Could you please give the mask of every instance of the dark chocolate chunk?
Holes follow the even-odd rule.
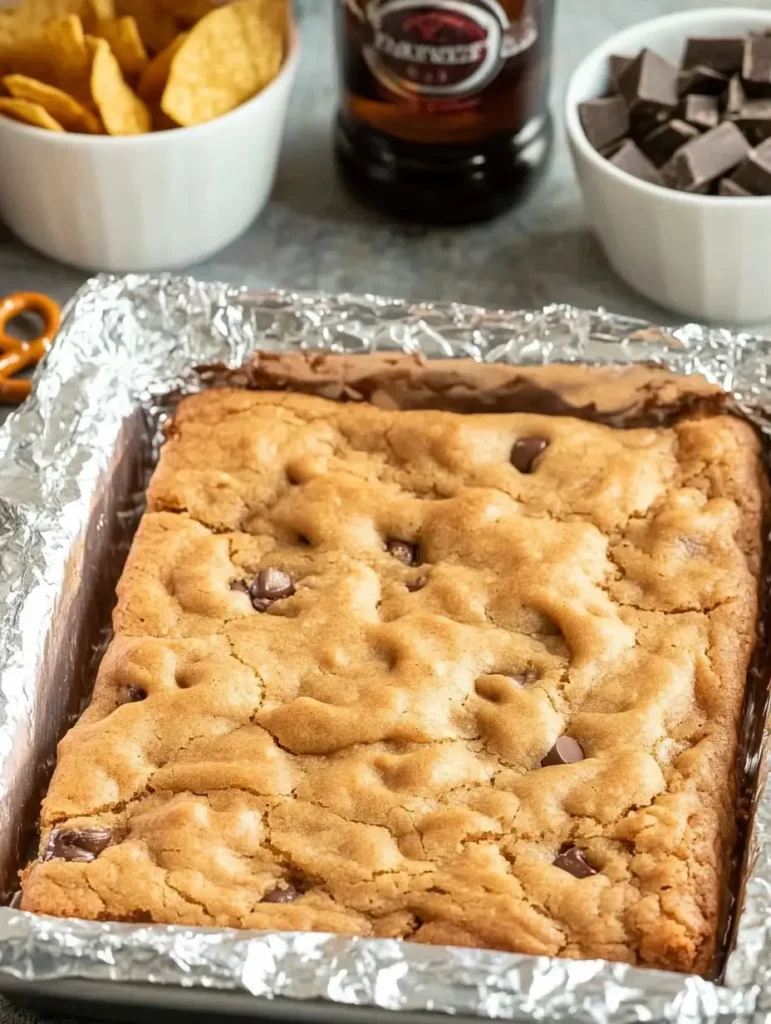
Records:
[[[705,131],[715,127],[720,123],[720,114],[718,97],[692,94],[685,97],[680,108],[680,114],[685,121],[697,128]]]
[[[230,590],[236,592],[240,592],[244,593],[249,594],[250,591],[249,586],[245,581],[241,579],[237,579],[230,583]]]
[[[633,114],[638,115],[645,113],[654,116],[666,116],[678,103],[677,84],[678,68],[651,50],[644,49],[623,72],[619,79],[619,90],[626,100]]]
[[[771,139],[767,141],[756,149],[751,151],[732,175],[731,185],[740,187],[746,194],[765,195],[771,195]],[[728,194],[736,195],[740,193],[732,192]]]
[[[743,188],[730,178],[724,178],[719,182],[718,195],[726,197],[747,197],[754,194]]]
[[[663,109],[655,110],[642,106],[635,109],[630,113],[630,137],[640,146],[643,140],[659,127],[666,123],[672,115],[672,111]]]
[[[664,180],[656,167],[632,140],[626,140],[618,151],[610,160],[613,165],[635,177],[653,184],[664,185]]]
[[[594,148],[600,150],[624,136],[629,131],[629,115],[626,103],[622,96],[616,95],[588,101],[579,105],[579,117],[587,139]]]
[[[134,686],[129,686],[127,692],[129,702],[140,702],[146,699],[148,693],[142,688]]]
[[[295,593],[295,589],[291,577],[281,570],[271,568],[260,571],[250,586],[250,591],[253,607],[260,612],[264,612],[277,601],[290,597]]]
[[[771,38],[767,36],[750,35],[745,42],[742,69],[742,77],[748,89],[762,87],[765,93],[771,86]]]
[[[513,446],[510,459],[514,467],[523,474],[528,474],[533,472],[536,462],[549,445],[548,439],[537,436],[530,436],[516,440]]]
[[[740,75],[736,74],[730,78],[724,97],[725,110],[726,116],[733,116],[739,114],[746,101],[746,95],[742,83]]]
[[[41,858],[44,862],[54,859],[61,859],[73,862],[91,862],[112,843],[112,831],[106,828],[95,827],[80,829],[55,829],[50,834]]]
[[[413,580],[406,583],[407,590],[412,593],[422,590],[426,585],[428,581],[428,576],[421,576]]]
[[[582,879],[590,877],[597,874],[597,871],[586,862],[583,852],[576,847],[570,845],[558,855],[553,862],[555,866],[567,872],[577,879]]]
[[[744,54],[744,39],[740,37],[692,37],[687,40],[682,65],[684,70],[699,66],[704,66],[727,75],[740,71]]]
[[[395,558],[404,564],[409,566],[418,564],[417,551],[417,546],[402,540],[394,539],[389,539],[386,544],[386,550]]]
[[[658,167],[666,163],[681,146],[699,135],[698,129],[682,120],[675,118],[656,129],[643,140],[641,147],[647,157]]]
[[[609,72],[611,87],[614,92],[619,92],[619,87],[618,83],[620,77],[632,62],[634,58],[620,55],[611,55],[609,58]]]
[[[578,742],[571,737],[567,736],[562,736],[557,739],[554,745],[541,762],[542,767],[565,765],[579,762],[583,760],[585,756],[582,748]]]
[[[261,902],[265,903],[282,904],[293,903],[301,894],[293,885],[288,884],[284,887],[278,887],[270,891],[262,898]]]
[[[678,75],[678,93],[681,97],[690,94],[721,96],[725,91],[728,84],[728,80],[726,75],[709,67],[697,65],[681,71]]]
[[[747,100],[743,105],[739,113],[732,118],[732,122],[741,130],[751,145],[757,146],[771,136],[771,99],[759,99],[757,100]]]
[[[749,149],[746,139],[732,122],[723,123],[691,141],[678,150],[662,171],[666,182],[676,189],[689,192],[706,191],[714,181],[730,171],[741,162]]]

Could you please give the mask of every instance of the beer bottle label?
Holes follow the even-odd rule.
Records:
[[[512,21],[498,0],[372,0],[362,8],[355,0],[346,0],[363,22],[362,53],[371,72],[383,87],[397,96],[433,100],[434,107],[443,101],[452,106],[481,92],[497,78],[509,61],[533,47],[538,38],[538,20],[527,3],[520,18]]]

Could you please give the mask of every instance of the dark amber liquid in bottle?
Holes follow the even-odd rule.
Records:
[[[465,223],[493,217],[523,198],[538,179],[551,151],[553,130],[547,103],[554,0],[335,0],[343,98],[336,125],[336,156],[345,181],[365,201],[395,216],[430,223]]]

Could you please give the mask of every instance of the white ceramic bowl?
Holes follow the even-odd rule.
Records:
[[[26,243],[53,259],[85,269],[121,272],[173,269],[204,260],[243,233],[263,208],[272,189],[284,128],[288,101],[299,58],[299,37],[293,30],[289,52],[279,75],[265,90],[231,113],[200,126],[138,136],[117,138],[53,133],[0,117],[0,218]]]
[[[723,7],[688,11],[644,22],[614,35],[591,53],[578,67],[568,85],[565,115],[569,142],[590,219],[612,266],[626,282],[652,300],[687,316],[722,322],[751,323],[771,318],[771,197],[732,198],[685,194],[646,183],[617,169],[595,151],[587,141],[578,117],[578,104],[601,95],[609,88],[608,57],[612,54],[635,55],[646,46],[672,61],[680,61],[684,40],[690,36],[749,34],[751,30],[771,28],[771,10]]]

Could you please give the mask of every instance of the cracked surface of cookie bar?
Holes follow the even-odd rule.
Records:
[[[755,640],[764,487],[758,444],[750,428],[727,416],[682,421],[670,429],[615,429],[564,417],[391,411],[288,393],[213,390],[182,402],[149,489],[149,503],[120,584],[113,641],[101,666],[91,706],[63,741],[44,811],[41,856],[23,875],[24,909],[79,917],[275,929],[308,929],[577,957],[600,957],[687,971],[708,969],[714,953],[720,896],[735,838],[734,755],[748,663]]]

